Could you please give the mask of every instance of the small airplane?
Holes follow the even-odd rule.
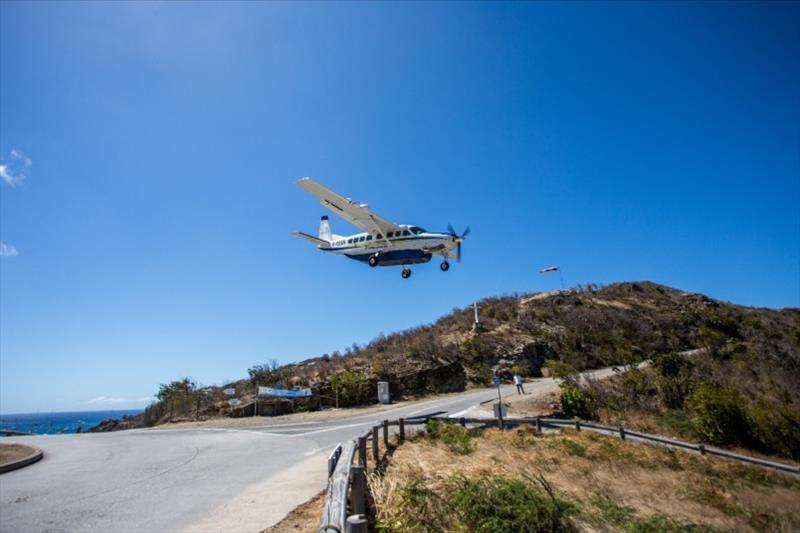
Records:
[[[371,212],[366,204],[357,203],[334,192],[305,176],[297,182],[298,186],[320,199],[320,204],[362,230],[362,233],[346,236],[335,235],[331,231],[328,215],[321,218],[318,237],[294,230],[293,234],[315,244],[320,250],[367,263],[370,267],[403,265],[402,276],[405,280],[412,275],[408,265],[426,263],[435,255],[442,256],[441,271],[447,271],[450,265],[448,259],[461,260],[461,245],[470,231],[468,226],[460,236],[448,224],[448,232],[429,232],[419,226],[395,224]]]

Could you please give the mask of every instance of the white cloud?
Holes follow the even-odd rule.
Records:
[[[115,397],[109,397],[102,396],[89,400],[86,404],[104,405],[133,404],[139,404],[149,402],[154,399],[151,397],[129,398]]]
[[[10,161],[4,164],[0,164],[0,179],[11,187],[24,183],[27,177],[28,170],[32,165],[32,161],[19,150],[13,147],[9,153],[11,157]]]
[[[0,256],[9,257],[13,257],[18,255],[17,249],[13,246],[8,245],[4,243],[0,242]]]

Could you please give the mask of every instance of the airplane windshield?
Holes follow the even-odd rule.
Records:
[[[426,230],[420,227],[418,227],[414,226],[414,227],[409,228],[412,233],[416,235],[423,233],[426,233]]]

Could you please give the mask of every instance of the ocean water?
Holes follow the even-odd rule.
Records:
[[[76,433],[79,427],[84,431],[108,418],[120,418],[124,416],[140,414],[144,409],[128,409],[124,410],[90,411],[74,412],[33,413],[15,414],[0,414],[0,429],[7,429],[38,434],[53,434]]]

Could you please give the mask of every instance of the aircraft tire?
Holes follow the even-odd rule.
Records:
[[[377,256],[373,255],[368,258],[368,262],[369,266],[374,268],[378,265],[379,261]]]
[[[409,278],[411,275],[411,270],[407,268],[404,268],[401,273],[402,278],[405,279]]]
[[[450,265],[449,264],[447,261],[443,261],[440,265],[440,269],[444,272],[448,270],[449,270]]]

